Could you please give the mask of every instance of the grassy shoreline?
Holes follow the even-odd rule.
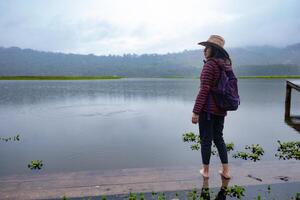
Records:
[[[119,79],[124,78],[126,77],[118,76],[0,76],[0,80],[102,80]],[[272,76],[239,76],[236,78],[241,79],[300,79],[300,75],[276,75]],[[156,78],[170,79],[199,79],[199,77],[193,77],[173,76],[162,76]],[[148,77],[150,78],[154,78],[156,77]],[[132,77],[135,78],[140,78],[138,77]],[[142,78],[147,78],[145,77],[139,77]]]
[[[125,77],[117,76],[0,76],[0,80],[103,80],[116,79],[120,79]]]
[[[272,75],[270,76],[237,76],[238,79],[300,79],[300,75]],[[165,77],[160,77],[158,78],[175,79],[199,79],[199,77],[191,77],[175,76],[163,76]]]

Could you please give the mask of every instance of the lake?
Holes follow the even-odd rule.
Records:
[[[183,133],[192,131],[198,134],[198,126],[191,123],[191,114],[199,86],[199,80],[195,79],[124,78],[117,80],[38,81],[0,81],[0,137],[7,137],[20,134],[20,142],[8,142],[0,141],[0,176],[18,174],[26,174],[37,173],[26,168],[29,161],[38,159],[43,161],[44,167],[39,173],[74,171],[151,167],[201,165],[200,152],[190,150],[189,144],[183,143],[182,138]],[[245,145],[258,143],[264,147],[265,154],[262,160],[274,160],[277,147],[277,140],[286,141],[300,140],[300,134],[284,122],[285,80],[281,79],[239,79],[239,88],[241,103],[239,110],[234,112],[229,112],[225,120],[224,137],[226,142],[234,142],[236,150],[243,150]],[[292,114],[300,114],[300,94],[293,91],[292,96]],[[246,161],[233,159],[229,154],[229,162],[248,162]],[[220,162],[218,157],[213,156],[211,162],[216,163]]]

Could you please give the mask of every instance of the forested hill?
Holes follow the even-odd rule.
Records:
[[[132,77],[150,77],[179,76],[192,77],[199,76],[200,69],[203,64],[203,54],[202,50],[187,50],[179,53],[157,54],[146,54],[140,55],[130,54],[126,54],[122,56],[96,56],[92,54],[86,55],[57,53],[37,51],[29,49],[21,49],[17,47],[5,48],[0,47],[0,76],[27,75],[68,75],[97,76],[116,75]],[[268,46],[260,46],[228,49],[233,61],[236,75],[300,75],[300,43],[281,48]]]

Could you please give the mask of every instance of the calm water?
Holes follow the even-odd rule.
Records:
[[[76,81],[0,81],[0,136],[5,137],[21,134],[21,142],[0,142],[0,176],[13,174],[34,173],[27,169],[28,161],[36,159],[42,159],[45,165],[41,173],[68,171],[112,169],[144,167],[179,166],[201,164],[200,152],[191,151],[188,144],[182,143],[182,133],[189,131],[198,132],[198,126],[191,123],[191,113],[199,85],[199,80],[177,79],[120,79],[122,80]],[[225,121],[224,135],[226,142],[233,142],[240,151],[246,144],[259,143],[267,150],[263,160],[273,160],[277,147],[277,140],[287,141],[294,140],[300,140],[300,134],[284,123],[285,80],[239,80],[239,85],[241,100],[241,105],[238,111],[229,113]],[[294,92],[292,96],[292,114],[300,114],[300,94]],[[211,162],[219,162],[218,157],[213,157]],[[230,155],[230,161],[237,162],[246,162],[232,159]]]

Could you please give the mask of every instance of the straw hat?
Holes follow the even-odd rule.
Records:
[[[207,41],[200,42],[198,43],[199,45],[208,46],[212,46],[217,48],[224,52],[229,58],[229,55],[225,49],[224,48],[225,41],[224,38],[218,35],[211,35]]]

